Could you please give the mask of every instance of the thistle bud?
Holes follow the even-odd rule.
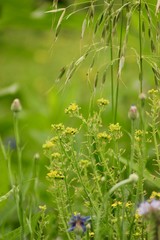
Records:
[[[136,106],[134,105],[132,105],[129,110],[128,115],[129,119],[134,120],[136,120],[139,116],[139,114]]]
[[[21,111],[22,109],[22,107],[19,99],[17,98],[15,99],[14,99],[11,105],[11,111],[15,113],[17,113]]]

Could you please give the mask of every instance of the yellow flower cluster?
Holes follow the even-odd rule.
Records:
[[[122,206],[122,202],[120,201],[115,201],[111,206],[113,207]],[[125,207],[128,208],[133,205],[132,204],[129,200],[127,203],[126,201]]]
[[[122,202],[120,201],[116,201],[110,206],[115,207],[123,205],[122,204]]]
[[[160,198],[160,192],[153,191],[150,197],[150,199]]]
[[[39,208],[40,210],[45,211],[47,209],[46,205],[42,205],[44,206],[40,205]]]
[[[97,134],[98,139],[105,139],[109,141],[113,140],[112,139],[111,135],[106,133],[105,131],[103,132],[101,132]]]
[[[140,142],[142,141],[143,136],[147,135],[149,133],[146,131],[140,130],[136,130],[134,135],[135,141]],[[148,142],[150,141],[148,140],[147,140]]]
[[[97,102],[98,106],[104,106],[109,104],[109,100],[102,98],[98,99]]]
[[[51,126],[53,130],[59,131],[63,131],[65,127],[63,127],[65,126],[61,123],[57,124],[52,124]]]
[[[111,134],[112,139],[116,139],[114,140],[120,139],[123,135],[121,129],[121,125],[120,127],[119,123],[115,123],[117,124],[110,124],[109,127],[109,131]]]
[[[158,90],[154,89],[150,89],[148,92],[148,94],[154,94],[158,93]]]
[[[68,114],[73,114],[78,113],[79,109],[80,109],[78,105],[75,103],[71,103],[68,108],[65,109],[65,113]]]
[[[64,134],[69,135],[75,135],[78,131],[76,128],[68,127],[64,130]]]
[[[55,159],[59,159],[61,156],[61,154],[57,152],[55,152],[51,154],[52,158]]]
[[[51,170],[48,174],[47,172],[47,176],[50,178],[59,179],[64,179],[64,178],[63,174],[59,171],[55,170]]]
[[[115,123],[117,124],[110,124],[109,126],[109,130],[110,132],[119,131],[121,130],[121,125],[120,127],[119,123]]]
[[[50,149],[54,146],[54,143],[51,141],[46,141],[46,143],[44,143],[42,147],[44,147],[42,148],[47,150]]]

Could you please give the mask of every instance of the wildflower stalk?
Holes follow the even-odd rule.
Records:
[[[23,179],[22,164],[22,150],[20,146],[20,139],[18,121],[18,115],[15,111],[14,114],[14,131],[16,143],[17,151],[18,162],[19,174],[19,178],[20,184],[22,183]]]
[[[84,182],[83,181],[81,176],[79,167],[77,163],[77,159],[74,158],[74,159],[71,158],[75,156],[70,156],[66,151],[61,140],[60,141],[60,145],[63,152],[67,158],[68,159],[70,159],[70,162],[73,162],[75,166],[77,174],[81,183],[83,187],[84,191],[85,192],[89,202],[90,202],[91,206],[94,206],[92,201],[89,195],[88,191]],[[68,197],[67,198],[69,202],[69,204],[68,204],[71,209],[71,199],[68,187],[68,182],[67,184],[66,175],[65,177],[65,184]],[[72,212],[72,209],[69,210]]]
[[[69,190],[67,181],[66,176],[65,170],[64,172],[64,178],[65,186],[67,194],[68,207],[70,212],[72,212],[72,209],[71,198]],[[69,156],[65,150],[64,146],[63,145],[61,139],[60,140],[60,145],[63,152],[68,159]]]
[[[56,197],[55,199],[57,207],[58,212],[61,218],[61,221],[64,227],[64,229],[67,229],[68,227],[66,222],[64,218],[65,215],[66,217],[66,214],[62,208],[64,203],[63,201],[64,197],[61,198],[60,196],[60,198]],[[72,239],[70,236],[70,235],[68,231],[66,231],[67,236],[69,240],[73,240]],[[61,200],[62,200],[62,202],[58,201]]]
[[[98,179],[97,169],[97,165],[101,162],[96,163],[96,159],[93,159],[92,154],[91,152],[89,153],[91,158],[92,164],[93,174],[95,177],[95,179]],[[102,194],[101,189],[99,183],[100,182],[96,180],[96,185],[98,190],[99,196],[102,200]],[[95,145],[93,143],[90,137],[88,139],[88,144],[89,142],[90,146],[94,145],[92,146],[95,147],[94,151],[97,151],[97,148],[96,150],[97,146],[95,142],[94,141]],[[98,161],[101,157],[99,153],[98,152]],[[92,149],[89,149],[89,151],[91,150],[92,152]],[[92,140],[95,141],[95,139]],[[93,157],[96,158],[96,156]]]
[[[94,205],[94,204],[91,197],[90,196],[90,195],[87,188],[86,187],[86,186],[82,179],[82,176],[81,176],[79,167],[77,163],[77,161],[78,160],[74,159],[75,165],[77,172],[78,176],[83,187],[83,188],[88,200],[93,208],[95,212],[97,211],[95,206]]]
[[[24,239],[24,213],[22,203],[23,205],[23,180],[22,163],[22,149],[20,145],[20,141],[19,126],[18,117],[18,113],[21,109],[21,107],[20,103],[18,99],[15,99],[12,104],[11,107],[12,112],[13,110],[13,114],[14,120],[13,118],[14,127],[14,131],[16,143],[17,153],[18,162],[19,178],[19,189],[15,191],[15,196],[17,207],[17,209],[19,220],[21,227],[21,240]]]

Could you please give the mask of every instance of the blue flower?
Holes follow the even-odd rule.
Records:
[[[79,215],[81,214],[75,214],[77,215],[73,215],[71,218],[70,223],[69,221],[70,229],[69,227],[68,231],[75,231],[77,235],[78,234],[81,234],[85,232],[86,230],[86,223],[91,219],[90,216],[86,216],[86,217]]]

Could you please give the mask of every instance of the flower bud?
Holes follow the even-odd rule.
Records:
[[[34,159],[37,160],[41,159],[40,158],[40,157],[39,153],[35,153],[34,155]]]
[[[11,105],[11,111],[15,113],[20,112],[22,109],[22,107],[19,99],[17,98],[15,99],[14,99]]]
[[[136,173],[134,173],[129,176],[129,180],[132,182],[137,182],[139,177],[138,176]]]
[[[130,108],[128,113],[128,117],[132,120],[136,120],[139,116],[139,114],[136,106],[134,105],[133,104]]]

